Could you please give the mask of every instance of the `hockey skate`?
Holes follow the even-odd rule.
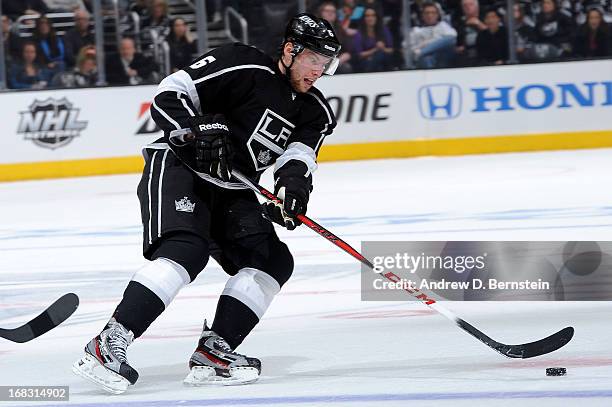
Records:
[[[189,362],[190,372],[184,380],[184,384],[193,386],[214,385],[237,385],[251,383],[258,379],[261,371],[261,363],[258,359],[245,356],[234,352],[229,345],[224,339],[208,328],[205,320],[203,331],[200,337],[197,348],[191,357]]]
[[[97,384],[107,391],[114,394],[120,394],[126,391],[129,386],[135,384],[138,378],[138,372],[127,363],[126,350],[135,337],[132,332],[127,329],[112,317],[102,332],[85,346],[85,356],[73,364],[73,372],[78,375]]]

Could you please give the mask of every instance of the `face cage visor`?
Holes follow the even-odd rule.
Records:
[[[314,69],[321,68],[324,74],[333,76],[338,67],[340,62],[337,56],[332,56],[323,54],[306,46],[299,44],[294,43],[294,58],[301,53],[306,49],[314,53],[319,57],[327,60],[326,64],[320,65],[315,64],[317,63],[311,63],[308,59],[304,59],[301,63],[310,69]]]
[[[334,74],[338,67],[340,62],[338,57],[332,57],[331,61],[327,64],[327,66],[323,72],[324,74],[329,75],[334,75]]]

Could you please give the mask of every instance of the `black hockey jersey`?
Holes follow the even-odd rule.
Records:
[[[164,132],[163,140],[157,142],[167,143],[180,158],[185,144],[183,136],[190,131],[188,121],[190,116],[219,113],[225,114],[235,152],[232,165],[250,178],[257,180],[264,170],[276,164],[275,171],[291,160],[301,160],[308,168],[306,176],[316,169],[316,158],[324,138],[331,133],[336,125],[334,114],[321,92],[313,86],[307,93],[295,93],[286,78],[279,70],[276,62],[256,48],[237,43],[212,50],[194,61],[190,66],[168,76],[160,83],[151,108],[151,116]],[[203,179],[225,188],[242,189],[243,185],[237,181],[227,183],[192,169]]]

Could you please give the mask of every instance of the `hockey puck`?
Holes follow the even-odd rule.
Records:
[[[566,368],[562,367],[549,367],[551,368],[546,368],[546,375],[549,376],[565,376],[567,373]]]

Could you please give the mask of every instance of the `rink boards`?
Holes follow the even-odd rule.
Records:
[[[410,71],[325,77],[318,83],[338,119],[338,128],[326,141],[319,155],[320,161],[446,155],[608,147],[612,145],[612,60],[445,70]],[[3,118],[0,125],[0,181],[134,172],[142,169],[141,147],[161,136],[150,116],[149,109],[156,86],[14,92],[0,95]]]

